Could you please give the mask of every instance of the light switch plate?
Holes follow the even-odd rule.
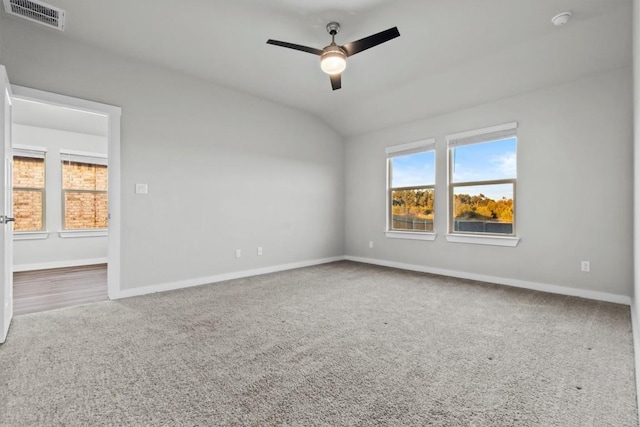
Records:
[[[138,194],[147,194],[148,192],[148,185],[144,183],[136,183],[135,186],[135,193]]]

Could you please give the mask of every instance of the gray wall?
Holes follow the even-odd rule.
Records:
[[[349,139],[346,146],[346,255],[546,284],[562,286],[629,296],[632,292],[633,207],[632,178],[632,80],[630,67],[619,70],[429,119],[418,121]],[[447,228],[446,213],[446,134],[506,123],[519,121],[518,136],[517,225],[520,244],[515,248],[449,243],[443,238]],[[438,185],[435,202],[437,239],[433,242],[389,239],[384,236],[386,163],[385,146],[429,138],[436,137],[436,177]],[[591,273],[580,272],[580,260],[591,260]],[[374,242],[374,248],[367,247],[369,240]]]
[[[381,131],[349,139],[345,149],[339,136],[314,117],[193,78],[69,41],[53,32],[5,19],[0,21],[1,63],[5,64],[13,83],[122,107],[122,200],[123,204],[122,263],[123,289],[345,254],[355,256],[626,295],[632,293],[632,127],[631,70],[627,68]],[[396,240],[384,238],[385,212],[385,146],[437,136],[437,173],[440,184],[446,181],[444,134],[518,120],[519,124],[518,232],[522,239],[517,249],[448,243],[444,239],[446,197],[441,190],[436,197],[438,239],[433,242]],[[149,195],[134,195],[135,182],[149,183]],[[592,261],[592,273],[580,273],[580,260]],[[255,246],[264,246],[265,256],[255,255]],[[244,250],[243,258],[233,258],[236,247]]]
[[[251,269],[344,255],[343,235],[344,229],[344,148],[342,139],[327,126],[309,115],[187,76],[67,40],[61,34],[4,18],[1,23],[2,51],[0,62],[6,65],[11,83],[122,107],[122,290]],[[134,195],[134,183],[148,183],[149,195]],[[233,257],[236,247],[244,250],[241,259]],[[256,246],[264,247],[264,256],[256,256]]]

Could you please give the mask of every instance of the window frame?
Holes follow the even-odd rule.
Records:
[[[517,216],[516,212],[517,206],[517,171],[515,178],[456,182],[453,181],[453,149],[461,146],[485,143],[511,138],[516,138],[516,159],[518,149],[517,122],[513,122],[454,134],[446,135],[447,147],[447,166],[448,170],[447,177],[447,194],[448,200],[447,211],[448,233],[444,236],[448,242],[478,244],[516,247],[520,239],[517,233]],[[513,211],[512,234],[463,231],[455,231],[455,188],[488,185],[502,185],[511,183],[513,192]]]
[[[436,172],[436,142],[435,138],[428,138],[428,139],[402,144],[385,147],[387,165],[386,188],[386,205],[385,214],[386,220],[385,233],[386,237],[404,239],[434,241],[437,235],[436,230],[435,216]],[[429,189],[433,191],[434,197],[434,219],[432,231],[406,230],[395,230],[392,228],[393,224],[393,196],[393,191],[412,190]],[[392,187],[393,168],[392,163],[393,158],[407,155],[420,153],[434,151],[434,184],[422,185],[406,187]]]
[[[48,238],[46,209],[47,181],[47,147],[33,146],[29,145],[13,144],[12,149],[12,164],[16,157],[20,157],[38,159],[42,159],[43,163],[44,185],[42,188],[32,187],[16,187],[14,181],[12,184],[12,198],[15,191],[29,191],[41,193],[41,215],[42,227],[37,230],[14,230],[13,234],[16,240],[35,239],[43,239]],[[12,167],[12,173],[15,173],[15,167]]]
[[[85,152],[72,150],[66,150],[60,149],[61,180],[60,186],[61,192],[61,229],[59,233],[60,237],[65,238],[103,236],[107,235],[109,227],[95,228],[71,229],[66,229],[66,209],[65,196],[68,192],[77,193],[106,194],[108,204],[108,181],[107,184],[107,190],[91,190],[69,189],[64,188],[64,166],[65,162],[102,166],[106,166],[108,171],[108,157],[106,154]],[[110,216],[107,212],[107,224]]]

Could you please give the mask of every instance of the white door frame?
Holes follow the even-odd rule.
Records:
[[[108,299],[116,299],[120,292],[121,264],[121,203],[120,152],[120,128],[121,108],[114,106],[29,88],[15,85],[11,85],[14,98],[21,99],[74,109],[88,112],[106,115],[108,119],[108,180],[109,184],[108,195],[109,219],[108,246],[107,256],[108,262]]]

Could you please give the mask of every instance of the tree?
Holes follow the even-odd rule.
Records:
[[[489,220],[496,220],[502,222],[509,223],[513,223],[513,200],[504,198],[496,201],[487,197],[481,193],[478,195],[471,196],[467,194],[456,194],[454,200],[454,213],[456,219],[471,219],[488,221]]]

